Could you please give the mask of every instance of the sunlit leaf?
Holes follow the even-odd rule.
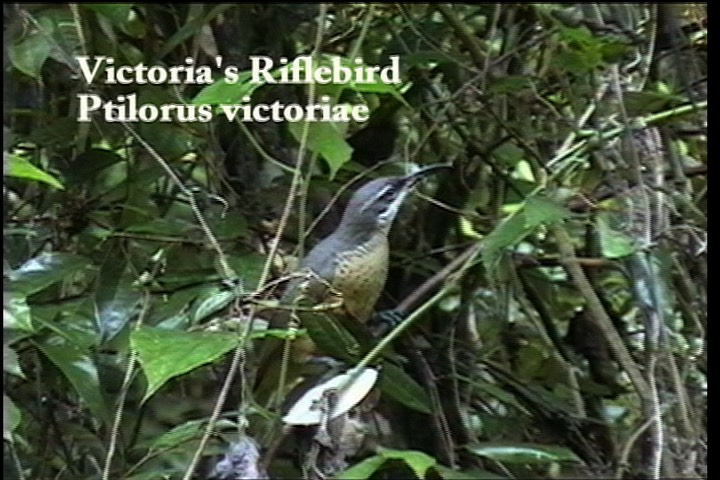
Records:
[[[17,376],[21,378],[25,378],[18,361],[18,356],[14,349],[5,344],[3,346],[3,367],[4,371],[13,375]]]
[[[4,441],[13,442],[12,434],[19,425],[21,420],[21,414],[19,410],[9,397],[4,394],[3,397],[3,437]]]
[[[124,260],[115,256],[105,259],[98,275],[94,297],[95,305],[94,317],[96,329],[102,341],[108,341],[121,331],[132,317],[137,314],[136,306],[140,298],[140,290],[132,286],[132,276],[125,273],[126,265]],[[108,252],[113,251],[108,243]]]
[[[224,77],[219,79],[212,84],[205,87],[194,97],[191,104],[198,105],[208,104],[212,105],[229,104],[238,104],[242,102],[243,97],[250,95],[263,84],[250,82],[252,71],[247,71],[239,72],[236,81],[230,82]]]
[[[101,390],[99,377],[96,365],[92,357],[86,352],[68,343],[60,345],[37,344],[40,349],[62,372],[72,385],[79,396],[98,420],[105,422],[109,420],[107,406]]]
[[[353,149],[345,139],[345,124],[333,122],[308,122],[307,147],[312,151],[320,155],[327,163],[330,169],[330,178],[332,179],[337,172],[351,157]],[[289,122],[289,129],[298,142],[300,142],[303,134],[303,129],[306,121]]]
[[[477,455],[495,460],[500,462],[515,463],[536,463],[567,462],[580,462],[581,460],[570,449],[560,446],[536,444],[519,442],[496,443],[490,442],[471,444],[465,448]]]
[[[214,361],[229,351],[237,345],[238,339],[236,334],[215,333],[207,332],[183,332],[164,330],[151,327],[144,327],[132,332],[130,338],[131,346],[138,354],[138,358],[148,382],[148,389],[142,401],[145,401],[170,379],[191,371],[203,365]]]
[[[410,467],[418,478],[424,479],[428,469],[436,465],[437,461],[432,457],[423,452],[412,450],[397,450],[384,448],[380,448],[378,452],[383,458],[390,460],[402,460]]]
[[[32,322],[32,318],[29,307],[27,303],[25,295],[10,291],[4,292],[4,304],[3,308],[4,324],[4,329],[12,329],[23,330],[32,332],[34,329]]]
[[[375,455],[361,461],[344,471],[334,476],[338,480],[363,480],[368,478],[386,462],[385,458],[379,455]]]
[[[549,199],[534,195],[529,197],[525,203],[524,210],[527,227],[535,227],[541,225],[548,225],[564,219],[570,216],[570,211],[564,207],[556,203]]]
[[[9,167],[5,175],[7,176],[29,180],[36,181],[50,185],[58,189],[64,189],[64,186],[56,179],[51,175],[36,167],[26,159],[17,155],[10,155],[9,162]]]
[[[64,280],[73,273],[87,266],[89,262],[85,257],[63,252],[46,252],[28,260],[18,268],[10,272],[10,289],[28,295],[38,292],[57,282]]]
[[[603,257],[610,259],[615,259],[624,257],[632,254],[636,252],[637,248],[636,244],[632,238],[612,228],[604,216],[599,215],[597,219],[597,230],[602,253]]]

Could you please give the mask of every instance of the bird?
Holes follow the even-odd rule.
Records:
[[[290,322],[289,309],[301,303],[305,305],[326,305],[329,307],[320,313],[301,312],[297,316],[303,322],[315,317],[323,317],[328,321],[338,320],[353,333],[357,332],[356,325],[366,325],[373,317],[375,306],[386,283],[389,266],[389,232],[402,204],[415,185],[424,178],[450,166],[446,164],[435,164],[405,175],[381,177],[366,183],[353,194],[336,229],[313,248],[299,264],[298,272],[289,283],[279,302],[286,309],[276,311],[269,320],[270,328],[277,329],[287,328]],[[264,391],[278,386],[275,379],[269,380],[269,370],[263,367],[262,363],[276,364],[280,362],[279,347],[283,344],[277,339],[266,338],[256,381],[266,384]],[[290,362],[296,365],[309,363],[313,357],[317,357],[317,347],[311,338],[306,336],[297,338],[292,343]]]

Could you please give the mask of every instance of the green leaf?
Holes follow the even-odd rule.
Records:
[[[379,448],[378,454],[388,460],[402,460],[411,468],[417,477],[421,479],[425,478],[428,469],[435,466],[437,463],[436,459],[420,451],[408,450],[398,450],[383,448]]]
[[[350,332],[336,319],[332,316],[324,313],[306,313],[304,312],[299,315],[301,319],[302,326],[307,329],[308,333],[312,339],[320,349],[335,357],[349,361],[353,361],[356,357],[360,355],[360,344]]]
[[[228,261],[233,269],[243,282],[243,287],[245,291],[251,291],[257,288],[266,260],[266,256],[253,253],[247,253],[240,255],[228,255]]]
[[[26,159],[18,155],[12,154],[9,159],[9,167],[5,175],[6,176],[41,182],[62,190],[64,187],[59,181],[49,174],[38,168],[31,163]]]
[[[339,474],[335,475],[334,479],[341,480],[360,480],[367,479],[385,463],[386,459],[380,455],[375,455],[361,461]]]
[[[39,78],[43,66],[45,62],[50,55],[52,49],[52,45],[49,38],[50,32],[34,32],[21,41],[8,47],[8,56],[10,61],[15,68],[21,72],[33,78]]]
[[[131,10],[134,4],[130,3],[81,3],[82,7],[89,9],[98,13],[112,21],[115,24],[119,26],[124,24],[128,19]]]
[[[138,447],[146,448],[148,447],[153,450],[165,450],[176,447],[189,441],[201,437],[207,422],[204,418],[201,420],[192,420],[176,426],[170,430],[164,433],[151,442],[144,442]],[[219,419],[215,424],[215,430],[216,432],[224,428],[236,427],[236,424],[226,419]]]
[[[531,82],[530,78],[528,76],[518,75],[508,75],[499,78],[488,85],[488,93],[499,94],[512,93],[525,90],[530,86]]]
[[[536,226],[553,224],[570,216],[571,212],[563,206],[559,205],[551,200],[540,196],[530,196],[526,201],[524,207],[526,226],[531,228]]]
[[[75,272],[86,267],[90,263],[86,258],[78,255],[60,252],[47,252],[30,259],[18,268],[10,272],[10,290],[28,295],[38,292],[53,284],[66,279]]]
[[[102,342],[107,342],[123,329],[127,323],[137,312],[136,306],[141,296],[139,290],[131,286],[133,280],[130,274],[126,274],[126,264],[121,256],[109,254],[103,263],[97,276],[96,287],[94,294],[94,323]],[[118,252],[111,247],[111,243],[107,243],[107,252]]]
[[[433,467],[444,480],[507,480],[508,478],[488,471],[479,469],[455,470],[438,464]]]
[[[381,373],[379,385],[382,392],[406,406],[415,410],[425,413],[431,413],[431,404],[430,399],[426,391],[413,379],[405,371],[389,362],[384,364]]]
[[[505,219],[486,237],[483,243],[483,247],[482,256],[485,267],[488,272],[494,271],[501,257],[502,252],[505,248],[516,245],[524,239],[533,229],[527,226],[527,219],[522,211],[518,211]]]
[[[22,330],[32,332],[35,330],[32,323],[32,317],[25,295],[12,291],[8,291],[4,293],[4,307],[3,311],[4,317],[4,328],[9,329]]]
[[[508,443],[488,442],[470,444],[466,448],[474,454],[501,462],[512,463],[535,463],[574,462],[582,462],[569,448],[559,446],[517,442]]]
[[[37,344],[38,348],[59,368],[72,385],[79,396],[97,419],[103,422],[109,422],[109,417],[106,403],[101,391],[99,377],[96,365],[90,355],[70,343],[59,345]]]
[[[337,172],[351,157],[353,149],[346,141],[344,135],[347,124],[343,124],[332,122],[308,122],[308,127],[307,146],[310,150],[319,155],[326,161],[330,169],[330,178],[332,179]],[[301,121],[288,123],[289,129],[298,142],[301,141],[303,129],[306,122]]]
[[[68,185],[75,184],[86,183],[91,185],[95,182],[98,182],[98,175],[104,170],[119,162],[126,160],[119,155],[109,150],[95,148],[87,150],[74,158],[71,164],[71,168],[64,170],[64,176]],[[77,128],[74,124],[72,128]]]
[[[597,218],[597,228],[601,250],[602,254],[604,258],[613,259],[622,258],[637,252],[637,246],[631,237],[619,232],[611,227],[606,216],[600,214]]]
[[[191,371],[203,365],[214,361],[232,349],[237,345],[238,338],[236,334],[201,332],[181,332],[171,331],[150,327],[144,327],[132,332],[130,338],[131,346],[138,354],[139,361],[148,380],[148,388],[143,400],[145,401],[170,379]]]
[[[524,157],[524,151],[517,146],[511,143],[504,143],[493,151],[493,157],[509,167],[515,167]]]
[[[220,286],[218,286],[210,290],[203,295],[199,297],[194,313],[192,316],[193,323],[198,323],[206,319],[215,313],[224,308],[228,305],[236,298],[237,294],[233,290]]]
[[[14,403],[7,395],[3,394],[3,437],[4,441],[13,442],[12,434],[19,425],[21,420],[21,413]]]
[[[243,97],[251,95],[256,89],[263,85],[263,83],[250,83],[252,71],[239,72],[237,81],[233,83],[228,82],[224,77],[205,87],[195,96],[191,103],[194,105],[201,105],[208,104],[212,105],[231,104],[236,104],[241,103]]]

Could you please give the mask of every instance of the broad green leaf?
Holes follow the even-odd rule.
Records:
[[[491,396],[501,402],[515,407],[518,411],[523,412],[529,415],[529,413],[525,407],[510,393],[496,385],[490,382],[483,380],[480,378],[470,378],[461,376],[459,379],[467,382],[472,386],[482,391],[484,397],[487,395]]]
[[[319,155],[326,161],[330,169],[330,178],[332,179],[337,172],[351,157],[353,149],[347,142],[344,134],[346,125],[332,122],[309,122],[308,127],[307,146],[310,150]],[[301,141],[303,129],[306,121],[288,122],[289,129],[298,142]]]
[[[52,186],[58,189],[64,189],[64,187],[59,181],[49,174],[35,166],[26,159],[18,155],[12,154],[9,159],[9,167],[5,175],[6,176],[41,182]]]
[[[187,234],[198,228],[194,223],[178,218],[154,218],[145,222],[131,225],[126,228],[124,232],[131,233],[150,234],[161,235],[165,237],[176,236],[187,236]]]
[[[442,465],[436,465],[432,468],[445,480],[508,480],[509,478],[485,470],[475,469],[469,469],[460,471],[449,468]]]
[[[524,157],[524,151],[517,146],[511,143],[504,143],[493,151],[493,157],[509,167],[515,167]]]
[[[3,367],[5,372],[6,372],[24,379],[25,377],[18,362],[18,357],[16,351],[6,344],[3,344]]]
[[[410,467],[419,479],[424,479],[428,469],[435,466],[437,463],[436,459],[420,451],[408,450],[399,450],[380,448],[378,452],[381,456],[389,460],[402,460]]]
[[[491,83],[488,87],[488,93],[497,94],[513,93],[519,91],[527,90],[527,89],[531,83],[531,79],[529,77],[521,75],[506,75],[508,76],[503,76]]]
[[[203,420],[191,420],[177,426],[162,434],[151,442],[143,442],[142,447],[148,447],[154,450],[165,450],[185,443],[193,439],[201,437],[207,422],[204,418]],[[216,432],[224,428],[236,427],[236,424],[226,419],[219,419],[215,424],[215,430]]]
[[[228,262],[242,281],[244,291],[251,291],[256,289],[266,261],[266,256],[253,253],[246,253],[241,255],[228,255]]]
[[[361,461],[339,474],[335,475],[334,479],[341,480],[363,480],[368,478],[386,462],[386,458],[379,455],[375,455]]]
[[[525,201],[524,210],[526,222],[526,226],[531,227],[535,227],[541,225],[546,225],[558,222],[570,216],[571,212],[567,209],[549,199],[538,196],[531,196]]]
[[[91,356],[86,352],[69,343],[58,345],[36,344],[40,349],[62,372],[72,385],[80,398],[88,407],[97,420],[107,422],[109,418],[107,407],[100,386],[99,376],[96,365]]]
[[[384,364],[381,373],[379,384],[382,392],[386,394],[395,400],[412,409],[425,413],[431,413],[431,404],[430,399],[426,391],[402,369],[389,362]]]
[[[14,403],[7,395],[3,394],[3,437],[4,441],[13,442],[12,433],[19,425],[21,420],[21,413]]]
[[[72,161],[71,166],[63,172],[66,180],[69,185],[73,184],[84,183],[91,185],[95,182],[98,182],[98,174],[107,168],[115,164],[124,160],[121,156],[111,151],[102,149],[89,149],[79,155]]]
[[[4,306],[3,310],[4,320],[4,328],[7,329],[23,330],[33,333],[34,329],[32,322],[32,318],[29,307],[27,303],[25,295],[11,291],[6,291],[4,294]]]
[[[560,446],[536,444],[519,442],[509,442],[505,443],[493,442],[485,442],[468,445],[466,448],[474,454],[501,462],[512,463],[545,463],[560,462],[564,461],[569,462],[580,462],[581,460],[568,448]]]
[[[494,271],[504,249],[516,245],[526,237],[533,229],[527,226],[527,220],[523,212],[519,212],[512,214],[500,223],[485,239],[483,243],[483,247],[482,256],[485,267],[488,272]]]
[[[233,83],[228,82],[225,77],[219,79],[212,84],[205,87],[195,96],[191,103],[194,105],[203,105],[207,104],[214,105],[228,105],[241,103],[244,96],[249,96],[258,88],[264,84],[260,83],[251,83],[250,81],[252,74],[251,70],[238,73],[237,81]]]
[[[303,327],[307,329],[308,333],[312,339],[320,349],[337,358],[351,361],[356,358],[361,354],[361,348],[359,343],[347,329],[336,319],[330,315],[318,312],[319,313],[301,313],[300,316]]]
[[[25,74],[36,79],[40,77],[40,73],[45,62],[49,56],[52,49],[51,40],[49,36],[51,32],[34,32],[18,43],[7,46],[9,60],[16,69]]]
[[[60,252],[47,252],[28,260],[18,268],[10,272],[10,290],[30,295],[40,291],[55,283],[64,280],[73,273],[88,266],[89,262],[86,258],[78,255]]]
[[[238,341],[237,335],[233,334],[202,332],[183,332],[171,331],[150,327],[144,327],[132,332],[130,337],[131,347],[138,353],[138,357],[148,382],[148,386],[143,402],[153,395],[159,388],[172,378],[191,371],[205,364],[213,362],[236,346]]]
[[[597,228],[601,250],[602,254],[604,258],[613,259],[622,258],[637,252],[637,247],[632,238],[614,229],[610,226],[606,216],[600,214],[597,218]]]
[[[92,10],[109,19],[115,24],[119,26],[123,25],[128,19],[131,10],[134,4],[132,3],[81,3],[82,7]]]
[[[96,287],[94,294],[94,319],[96,330],[100,336],[102,343],[110,340],[124,328],[127,323],[137,312],[136,306],[140,298],[140,291],[132,286],[133,278],[126,270],[125,260],[119,255],[109,255],[103,263],[97,276]],[[107,252],[113,252],[118,251],[110,247],[115,242],[108,242],[107,247]]]
[[[198,323],[206,319],[215,313],[229,305],[237,296],[236,292],[230,289],[222,287],[215,287],[200,297],[197,302],[197,306],[192,317],[193,319],[193,323]]]

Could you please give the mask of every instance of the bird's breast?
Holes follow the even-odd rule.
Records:
[[[370,317],[387,279],[389,255],[388,241],[386,235],[376,235],[351,250],[339,253],[335,258],[336,266],[332,284],[333,288],[341,293],[345,310],[358,321],[366,322]]]

